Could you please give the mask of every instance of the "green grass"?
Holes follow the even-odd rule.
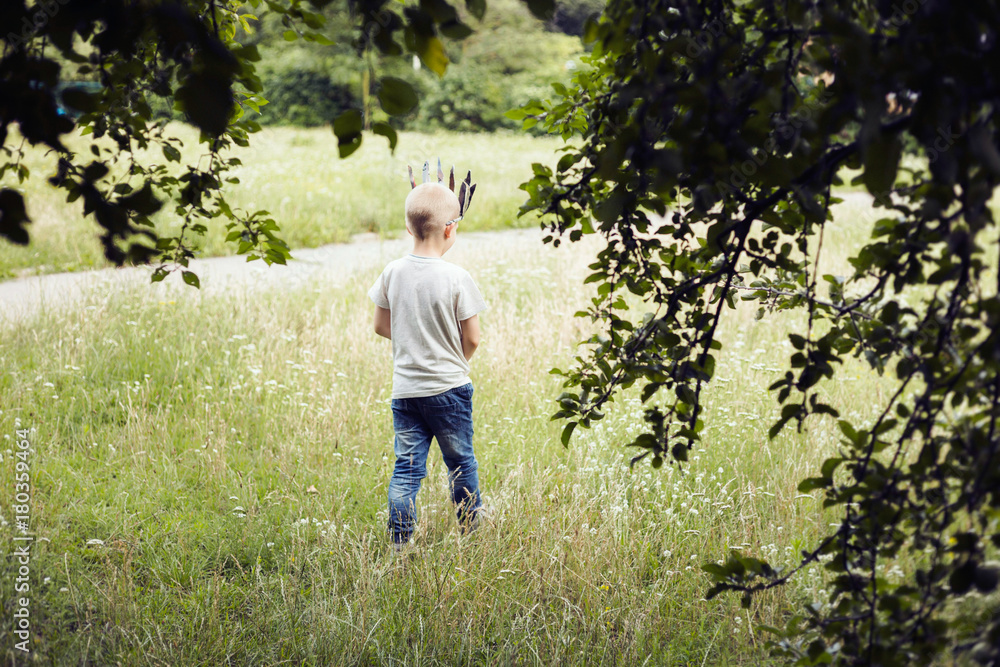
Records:
[[[239,178],[241,183],[227,187],[227,196],[233,208],[270,211],[281,228],[282,237],[294,249],[348,241],[356,234],[373,232],[386,237],[404,233],[402,203],[409,189],[406,166],[411,164],[418,175],[424,161],[441,158],[446,171],[451,164],[462,177],[470,169],[479,187],[469,216],[461,223],[467,231],[533,226],[535,217],[517,218],[517,208],[527,197],[517,186],[530,178],[532,162],[555,164],[557,140],[516,134],[402,133],[394,154],[382,137],[367,135],[361,149],[347,160],[338,158],[336,138],[329,129],[269,128],[252,137],[251,147],[233,152],[245,165],[230,174]],[[24,161],[32,175],[23,185],[9,174],[0,181],[0,186],[15,187],[24,191],[32,224],[28,227],[32,243],[25,248],[0,240],[0,278],[107,267],[98,238],[100,228],[92,217],[83,218],[81,201],[67,205],[64,194],[46,182],[56,169],[53,155],[29,148]],[[191,237],[203,256],[234,254],[236,246],[225,242],[225,226],[215,220],[204,237]],[[202,153],[195,134],[185,125],[170,125],[168,130],[186,141],[185,162],[197,163]],[[176,233],[179,223],[170,206],[155,217],[159,231]],[[87,152],[91,142],[77,136],[68,143],[74,151]],[[143,161],[165,162],[161,154],[149,153]]]
[[[44,662],[110,664],[601,664],[751,665],[769,662],[756,623],[778,624],[803,600],[823,600],[823,579],[816,567],[743,610],[732,596],[703,601],[709,582],[699,565],[737,548],[787,566],[836,519],[821,511],[819,498],[796,493],[796,484],[837,447],[833,421],[816,421],[801,435],[790,429],[770,443],[765,436],[778,411],[766,389],[790,352],[781,319],[753,325],[753,309],[741,307],[725,321],[718,376],[708,394],[705,442],[685,469],[627,465],[630,441],[643,409],[633,395],[623,397],[594,430],[578,432],[568,450],[558,444],[561,424],[548,421],[560,388],[549,368],[568,366],[585,331],[571,315],[589,300],[581,286],[594,246],[555,249],[530,240],[508,247],[456,247],[448,258],[471,269],[491,307],[482,316],[484,343],[474,360],[476,445],[484,494],[493,521],[469,539],[457,536],[440,455],[433,455],[420,498],[415,552],[401,560],[391,557],[384,526],[386,487],[391,473],[390,346],[371,332],[371,307],[365,294],[381,267],[287,292],[211,297],[183,287],[158,301],[143,287],[127,293],[94,293],[75,307],[4,327],[1,338],[0,488],[13,489],[15,420],[32,429],[32,528],[38,536],[31,563],[34,647]],[[842,413],[860,422],[871,418],[893,383],[852,359],[829,396]],[[832,271],[844,246],[857,241],[857,227],[832,229],[827,241]],[[14,565],[6,560],[1,601],[10,608]],[[0,541],[12,545],[14,521],[5,508]],[[0,632],[9,657],[10,626]]]
[[[731,547],[788,567],[838,518],[821,510],[819,495],[798,494],[795,486],[837,448],[838,430],[826,417],[766,439],[778,409],[767,389],[792,353],[786,335],[800,321],[776,314],[755,324],[752,308],[741,305],[723,320],[716,378],[707,392],[704,443],[684,469],[626,465],[642,409],[633,392],[621,398],[594,430],[577,432],[569,449],[559,446],[560,423],[548,421],[561,387],[549,368],[569,366],[586,332],[572,314],[590,301],[581,284],[596,247],[580,243],[556,250],[534,241],[473,247],[461,238],[447,258],[470,269],[491,306],[482,316],[484,343],[473,362],[477,456],[491,522],[469,539],[459,539],[446,490],[445,471],[436,452],[419,498],[420,522],[412,555],[393,559],[384,529],[386,488],[391,472],[391,345],[371,332],[371,306],[365,295],[381,266],[288,290],[209,296],[185,287],[143,286],[127,292],[94,291],[81,303],[22,322],[0,324],[0,489],[12,490],[16,463],[15,424],[33,429],[31,461],[33,553],[31,564],[33,646],[41,663],[122,664],[614,664],[751,665],[769,662],[757,624],[779,624],[803,603],[825,601],[823,570],[810,567],[786,587],[755,598],[747,611],[731,595],[703,601],[709,582],[699,565],[725,557]],[[260,136],[237,196],[276,212],[299,246],[341,239],[369,227],[362,214],[370,205],[379,233],[398,233],[405,164],[439,152],[461,165],[481,159],[483,191],[469,220],[484,228],[503,227],[513,219],[522,166],[546,158],[547,144],[521,138],[405,135],[393,159],[373,140],[362,160],[330,158],[331,138],[318,131],[282,130]],[[825,391],[826,399],[856,424],[869,423],[896,385],[852,357]],[[878,216],[860,196],[841,204],[824,240],[822,272],[848,273],[846,259]],[[4,619],[13,605],[14,560],[4,559],[0,590]],[[68,228],[51,218],[52,256],[69,251]],[[16,529],[5,497],[0,522],[0,543],[11,545]],[[903,559],[885,566],[891,581],[912,565]],[[9,623],[0,631],[5,661],[12,658]],[[516,160],[498,158],[500,148],[520,154]],[[360,188],[386,196],[357,198]],[[283,203],[282,188],[297,194]]]

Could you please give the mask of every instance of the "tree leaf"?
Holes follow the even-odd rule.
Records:
[[[417,51],[422,62],[432,71],[443,77],[450,61],[445,51],[444,46],[440,39],[436,37],[430,37],[420,41]]]
[[[359,148],[363,140],[362,133],[363,118],[361,112],[356,109],[350,109],[340,114],[333,123],[333,131],[338,138],[338,150],[341,158],[347,157]]]
[[[577,422],[570,422],[563,428],[561,436],[561,441],[564,447],[568,447],[572,434],[578,424]]]
[[[553,16],[555,12],[555,0],[525,0],[532,14],[537,18],[544,21],[550,20]]]
[[[182,275],[183,281],[187,284],[196,288],[200,288],[200,281],[197,275],[190,271],[182,271]]]
[[[418,103],[418,97],[412,85],[406,81],[396,77],[386,76],[381,79],[379,89],[377,94],[380,105],[385,112],[394,116],[404,115],[415,109]]]
[[[474,33],[473,29],[457,20],[456,20],[441,24],[440,30],[443,35],[452,39],[461,40],[466,38]]]
[[[152,215],[161,209],[162,204],[155,196],[150,183],[147,181],[141,189],[125,197],[119,199],[118,204],[140,215],[147,216]]]
[[[217,137],[225,131],[235,103],[232,91],[232,80],[216,72],[195,72],[187,77],[177,92],[177,99],[190,122],[212,137]]]
[[[390,150],[394,151],[397,145],[398,137],[396,130],[386,122],[380,122],[373,123],[372,130],[375,134],[388,138]]]
[[[481,21],[486,13],[487,5],[486,0],[466,0],[466,6],[469,11],[476,19]]]
[[[871,194],[882,197],[893,188],[902,152],[902,143],[898,135],[887,136],[883,133],[867,146],[864,161],[864,167],[863,180],[866,187]]]
[[[170,144],[165,142],[162,146],[162,151],[165,157],[169,161],[176,162],[180,162],[181,158],[181,154],[179,150]]]
[[[27,245],[29,241],[29,236],[25,226],[31,222],[27,214],[23,196],[19,192],[9,189],[2,189],[0,193],[0,235],[13,243],[20,245]]]

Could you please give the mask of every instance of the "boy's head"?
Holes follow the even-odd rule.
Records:
[[[405,212],[407,228],[417,240],[425,240],[439,234],[445,229],[446,223],[459,217],[460,211],[458,197],[444,185],[439,183],[423,183],[412,189],[406,199],[405,204]]]

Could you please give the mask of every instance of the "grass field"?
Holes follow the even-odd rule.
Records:
[[[268,209],[281,227],[281,234],[292,249],[348,241],[354,234],[372,232],[388,237],[403,233],[402,201],[408,191],[407,164],[418,172],[424,161],[440,157],[446,170],[455,164],[457,176],[471,170],[478,187],[471,215],[462,223],[465,230],[533,226],[534,217],[517,218],[517,208],[527,197],[517,186],[529,177],[532,162],[555,163],[557,140],[515,134],[401,133],[395,152],[391,154],[384,138],[368,135],[359,151],[344,161],[337,156],[336,138],[329,129],[269,128],[254,136],[250,148],[236,152],[245,165],[232,173],[242,182],[227,189],[230,205],[248,210]],[[30,149],[25,160],[32,176],[22,185],[8,173],[0,184],[23,189],[33,223],[29,226],[32,242],[27,248],[0,241],[0,279],[108,266],[98,239],[99,226],[92,218],[83,218],[81,201],[67,205],[62,194],[46,182],[56,169],[53,155]],[[204,238],[193,236],[202,256],[233,254],[236,246],[224,242],[227,230],[214,222]],[[195,163],[202,154],[189,127],[174,124],[169,130],[186,141],[185,161]],[[154,217],[160,231],[176,233],[178,223],[171,206]],[[78,137],[69,142],[74,150],[85,152],[90,143]],[[147,160],[164,163],[162,155],[150,154]]]
[[[528,237],[509,243],[461,243],[447,257],[471,270],[491,307],[482,315],[484,343],[474,360],[476,446],[489,523],[469,539],[457,535],[439,454],[433,456],[419,501],[420,522],[412,555],[393,559],[385,532],[385,497],[392,464],[390,345],[373,334],[367,290],[382,266],[343,276],[336,272],[290,291],[212,294],[161,285],[125,291],[96,289],[80,302],[24,321],[0,322],[0,489],[10,494],[19,459],[16,428],[30,429],[31,528],[35,535],[30,565],[32,647],[39,664],[407,664],[606,664],[751,665],[769,662],[757,624],[781,624],[791,610],[826,599],[821,567],[813,567],[743,610],[733,596],[704,601],[709,582],[699,567],[736,549],[787,566],[837,519],[795,486],[838,447],[834,421],[823,418],[767,441],[777,404],[766,391],[791,353],[786,334],[800,323],[780,314],[755,323],[752,308],[740,306],[723,321],[716,378],[708,391],[704,443],[684,469],[626,465],[643,408],[632,393],[621,398],[594,430],[577,432],[568,450],[558,444],[562,424],[548,421],[561,388],[549,368],[569,366],[586,332],[572,314],[590,301],[581,284],[597,246],[585,243],[554,249]],[[551,161],[555,143],[515,136],[403,135],[395,157],[375,138],[357,159],[339,161],[328,131],[271,130],[258,137],[231,197],[235,205],[271,209],[293,248],[346,240],[358,232],[398,235],[406,166],[438,154],[474,172],[482,190],[462,230],[515,226],[520,184],[532,161]],[[27,251],[0,243],[0,264],[9,276],[102,266],[93,226],[44,190],[39,177],[29,183],[34,243]],[[896,384],[852,357],[826,391],[828,401],[857,425],[872,419]],[[842,273],[876,217],[864,196],[850,194],[825,234],[822,272]],[[0,604],[5,622],[14,606],[17,561],[0,561]],[[12,545],[17,534],[9,496],[0,500],[0,544]],[[4,663],[15,659],[10,622],[0,630]],[[205,254],[228,252],[215,232],[206,239]],[[911,565],[903,560],[885,564],[890,581]],[[30,155],[35,176],[45,176],[45,156]]]
[[[553,248],[537,243],[468,247],[460,243],[447,258],[471,269],[491,307],[482,316],[485,342],[474,360],[476,445],[490,524],[468,539],[457,536],[439,455],[432,460],[419,500],[420,518],[413,555],[393,559],[385,536],[385,495],[391,468],[390,347],[371,332],[371,306],[364,294],[381,267],[298,289],[290,294],[207,296],[186,288],[159,302],[146,299],[145,287],[130,293],[96,292],[74,307],[5,326],[0,335],[1,396],[0,488],[12,489],[16,462],[15,427],[30,428],[31,527],[35,534],[30,573],[33,646],[42,662],[92,664],[624,664],[747,665],[768,662],[756,623],[778,623],[803,600],[822,601],[823,580],[817,567],[743,611],[732,596],[703,601],[709,582],[699,566],[736,548],[787,565],[836,519],[821,512],[819,497],[796,493],[796,484],[836,448],[833,421],[816,421],[801,435],[790,429],[770,443],[765,434],[777,411],[766,390],[789,354],[786,320],[753,321],[753,309],[741,307],[725,321],[718,376],[709,393],[704,446],[685,469],[628,467],[623,443],[631,439],[642,409],[634,397],[624,396],[597,429],[579,432],[568,450],[557,443],[561,424],[548,421],[560,388],[548,369],[568,366],[585,331],[572,316],[590,297],[580,286],[594,246]],[[871,418],[893,383],[852,359],[828,398],[855,423]],[[846,205],[827,238],[829,270],[837,270],[860,235],[868,211]],[[0,600],[11,609],[16,563],[6,559]],[[5,498],[0,540],[8,546],[17,532]],[[12,643],[9,624],[0,633],[8,662]]]

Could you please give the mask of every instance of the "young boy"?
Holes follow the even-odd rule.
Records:
[[[460,198],[441,183],[424,183],[413,188],[405,201],[406,228],[414,241],[412,253],[387,265],[368,293],[375,305],[374,332],[392,340],[394,366],[392,400],[395,466],[388,490],[389,528],[395,551],[409,544],[415,523],[415,500],[426,471],[426,462],[432,437],[436,438],[449,473],[449,481],[462,533],[474,530],[481,504],[473,442],[472,401],[473,387],[469,380],[469,361],[480,343],[478,313],[487,307],[469,272],[441,258],[456,243],[458,222],[467,206],[464,186]]]

